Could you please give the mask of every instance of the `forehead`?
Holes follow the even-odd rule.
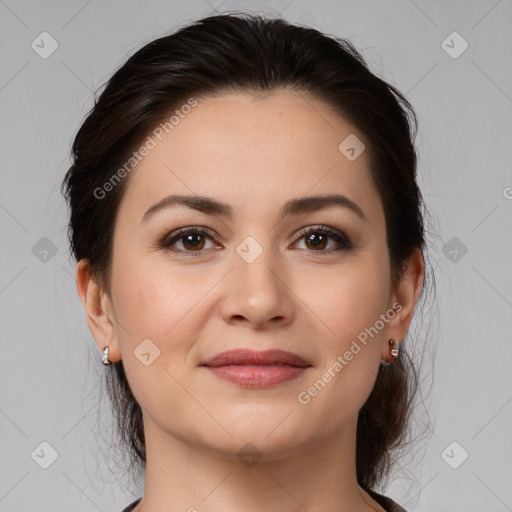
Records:
[[[352,162],[338,148],[347,137],[355,137],[364,142],[364,136],[352,125],[325,104],[306,94],[289,91],[279,91],[261,98],[241,93],[229,93],[197,100],[197,105],[174,119],[173,127],[149,134],[153,142],[152,147],[130,173],[119,214],[133,221],[141,219],[147,208],[169,194],[194,194],[211,196],[230,203],[240,215],[254,216],[255,211],[277,210],[290,197],[336,193],[341,193],[360,205],[368,217],[381,215],[379,198],[370,176],[366,151]]]

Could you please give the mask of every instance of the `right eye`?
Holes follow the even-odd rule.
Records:
[[[164,236],[160,243],[160,247],[168,250],[196,255],[204,251],[207,238],[213,242],[214,242],[214,235],[212,231],[207,228],[197,227],[189,227],[187,228],[182,228]],[[183,248],[178,248],[172,247],[181,242]],[[214,244],[214,247],[219,247],[218,244]]]

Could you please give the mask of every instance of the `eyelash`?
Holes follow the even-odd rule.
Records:
[[[299,241],[311,233],[327,235],[338,243],[342,247],[337,249],[323,250],[305,250],[313,255],[324,255],[343,250],[349,250],[353,248],[353,244],[345,234],[327,226],[313,226],[304,228],[299,231],[297,240]],[[197,227],[186,227],[178,230],[163,237],[159,243],[159,248],[171,251],[185,253],[192,256],[198,255],[206,250],[200,250],[192,251],[172,248],[171,246],[176,242],[191,234],[195,234],[208,237],[214,241],[215,234],[207,228]]]

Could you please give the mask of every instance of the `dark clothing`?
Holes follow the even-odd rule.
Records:
[[[385,496],[370,490],[367,490],[368,494],[388,512],[407,512],[407,511],[391,499]],[[139,498],[121,511],[124,512],[131,512],[135,508],[142,498]]]
[[[383,495],[377,493],[371,490],[367,490],[366,492],[380,505],[388,512],[407,512],[406,510],[390,498]]]
[[[140,498],[135,501],[122,510],[121,512],[131,512],[135,507],[140,502],[142,498]]]

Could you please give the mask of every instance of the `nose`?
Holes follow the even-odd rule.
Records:
[[[232,324],[245,324],[249,327],[260,329],[289,324],[293,319],[295,313],[294,302],[294,294],[287,284],[290,280],[285,267],[272,250],[265,248],[261,254],[252,262],[247,261],[235,252],[233,259],[233,268],[224,283],[223,298],[221,306],[221,313],[226,322]]]

